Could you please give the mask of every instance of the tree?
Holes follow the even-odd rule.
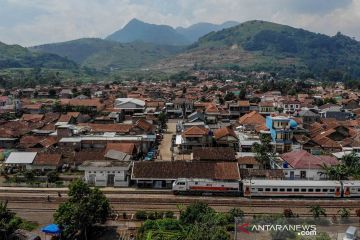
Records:
[[[241,209],[237,208],[233,208],[229,210],[228,215],[228,220],[231,224],[232,223],[236,220],[234,219],[242,219],[244,217],[244,213]]]
[[[30,231],[37,227],[36,226],[27,222],[19,217],[13,212],[9,210],[7,205],[7,201],[3,202],[0,202],[0,239],[8,239],[8,238],[14,231],[18,229],[23,229],[28,230]]]
[[[324,164],[321,166],[323,171],[321,174],[323,174],[327,176],[330,180],[343,180],[347,178],[349,176],[348,169],[345,165],[341,164],[340,164],[333,166],[329,166],[325,164]]]
[[[245,100],[246,98],[246,89],[242,87],[239,92],[239,99],[241,100]]]
[[[315,206],[311,206],[310,210],[310,214],[311,212],[314,218],[320,218],[318,217],[322,216],[326,217],[326,210],[318,205],[313,205]]]
[[[265,169],[269,169],[270,167],[271,160],[274,158],[274,153],[272,149],[271,142],[271,136],[267,135],[262,135],[260,136],[261,144],[257,143],[253,144],[252,149],[254,153],[255,151],[256,157],[255,155],[256,160],[260,162],[263,166]]]
[[[98,188],[92,189],[85,183],[79,179],[70,184],[68,193],[69,197],[67,201],[61,204],[54,215],[55,222],[64,230],[62,236],[66,239],[87,239],[87,236],[91,233],[93,224],[104,223],[109,215],[111,210],[109,202],[103,193]]]
[[[227,101],[231,101],[235,99],[236,97],[234,93],[233,92],[229,92],[225,95],[224,100]]]
[[[167,117],[165,113],[163,112],[161,112],[158,116],[158,120],[161,128],[164,129],[168,128],[167,127]]]

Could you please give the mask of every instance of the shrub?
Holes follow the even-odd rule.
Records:
[[[287,208],[283,210],[283,214],[285,218],[289,218],[294,217],[294,215],[291,209],[289,208]]]
[[[135,218],[138,220],[146,220],[148,217],[146,211],[140,210],[141,211],[137,211],[135,214]]]
[[[165,218],[174,218],[174,212],[170,211],[166,211],[165,214]]]
[[[54,182],[58,181],[59,177],[58,173],[55,171],[51,171],[47,173],[47,179],[49,183],[56,183]]]

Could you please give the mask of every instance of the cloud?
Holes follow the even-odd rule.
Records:
[[[0,41],[28,46],[45,43],[64,41],[84,37],[104,37],[124,26],[129,20],[135,17],[147,22],[177,26],[188,26],[194,23],[207,21],[208,22],[219,23],[229,20],[245,21],[255,19],[261,19],[286,24],[332,35],[338,31],[360,38],[360,33],[357,25],[360,20],[360,11],[359,0],[236,0],[146,0],[9,0],[0,0]]]

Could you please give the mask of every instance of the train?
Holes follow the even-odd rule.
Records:
[[[181,194],[200,195],[232,195],[250,198],[255,197],[305,197],[328,198],[351,198],[360,197],[360,181],[331,181],[295,180],[260,180],[256,179],[252,180],[230,181],[221,181],[205,179],[200,179],[180,178],[175,180],[172,186],[172,190],[175,195]]]

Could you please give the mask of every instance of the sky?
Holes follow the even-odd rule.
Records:
[[[41,44],[65,41],[86,37],[105,37],[122,27],[133,18],[137,18],[145,22],[170,25],[174,27],[181,26],[185,27],[195,23],[202,22],[220,23],[231,20],[242,22],[255,19],[275,22],[331,35],[335,35],[338,31],[360,40],[360,0],[0,0],[0,41],[9,44],[19,44],[25,46],[32,46]]]

